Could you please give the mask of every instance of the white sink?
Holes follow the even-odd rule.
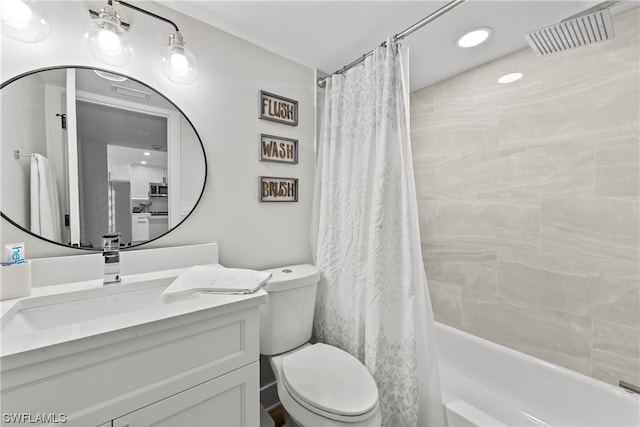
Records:
[[[32,333],[43,333],[64,327],[68,330],[80,330],[87,327],[105,325],[110,321],[114,324],[120,319],[151,312],[166,312],[165,305],[160,300],[160,294],[178,275],[183,269],[177,269],[161,272],[133,275],[123,278],[121,283],[104,285],[101,280],[92,280],[34,289],[31,296],[17,300],[7,309],[3,309],[2,318],[2,342],[3,346],[12,341],[14,337]]]
[[[162,292],[168,284],[166,280],[158,280],[155,287],[139,290],[135,287],[128,288],[123,285],[111,285],[118,286],[120,293],[102,295],[98,292],[79,292],[69,296],[70,300],[50,304],[45,298],[41,302],[45,305],[39,305],[19,310],[13,314],[2,328],[3,333],[16,328],[32,331],[45,330],[87,321],[121,315],[139,310],[144,310],[154,306],[159,307],[163,305],[159,297]],[[104,288],[105,292],[113,289]]]
[[[221,307],[257,297],[264,297],[264,291],[258,291],[250,296],[211,294],[197,294],[188,299],[165,305],[160,299],[161,292],[185,269],[177,269],[122,276],[122,283],[103,285],[102,280],[95,280],[38,288],[34,288],[31,296],[2,302],[1,333],[1,356],[3,357],[79,340],[152,323],[166,319]]]

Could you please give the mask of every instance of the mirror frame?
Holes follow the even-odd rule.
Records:
[[[73,68],[75,69],[98,70],[121,75],[137,83],[149,88],[161,96],[175,108],[186,120],[193,130],[199,142],[204,162],[204,172],[202,188],[197,200],[190,211],[176,226],[159,236],[141,243],[129,246],[121,247],[120,250],[124,250],[137,249],[146,244],[157,240],[177,230],[192,214],[198,206],[203,196],[207,186],[208,166],[207,158],[203,142],[197,130],[187,115],[168,97],[154,88],[138,79],[116,71],[81,65],[62,65],[58,66],[46,67],[25,72],[9,79],[0,84],[0,91],[6,86],[17,80],[30,75],[45,71]],[[42,237],[28,230],[11,219],[0,209],[0,216],[9,223],[22,231],[43,241],[67,248],[95,252],[102,251],[102,248],[88,248],[69,245]]]

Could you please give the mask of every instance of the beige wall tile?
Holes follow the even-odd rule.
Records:
[[[620,379],[640,386],[640,329],[595,320],[593,330],[593,376],[606,382],[616,385]]]
[[[497,262],[497,291],[500,296],[569,312],[575,314],[633,326],[640,327],[640,282],[638,278],[638,262],[598,257],[590,257],[568,253],[542,253],[535,251],[499,250]]]
[[[520,248],[538,248],[540,235],[540,212],[539,201],[524,199],[510,200],[465,200],[461,201],[435,200],[430,204],[430,210],[425,213],[426,235],[436,240],[485,245],[497,247]]]
[[[637,262],[639,258],[640,232],[639,204],[637,199],[619,198],[555,198],[543,200],[541,211],[542,249],[551,252],[574,252],[586,255],[598,256],[623,259]]]
[[[459,286],[446,283],[431,279],[428,279],[429,290],[431,301],[433,307],[435,320],[456,328],[461,328],[462,288]]]
[[[416,149],[413,154],[414,172],[417,196],[420,199],[458,199],[462,197],[463,163],[463,158],[455,155],[439,154],[432,154],[424,153],[421,149]]]
[[[446,112],[436,111],[424,114],[420,120],[412,121],[411,137],[413,147],[423,147],[433,154],[450,154],[461,155],[491,151],[496,149],[498,130],[498,107],[490,106],[481,110],[468,108]],[[452,121],[456,123],[455,127],[451,126]]]
[[[638,384],[640,308],[640,146],[640,6],[614,17],[616,36],[613,40],[538,58],[531,49],[525,49],[412,94],[412,141],[423,253],[436,319],[510,347],[612,383],[622,378]],[[524,79],[508,86],[495,82],[507,70],[524,72]]]
[[[596,143],[596,149],[595,192],[596,196],[608,197],[623,196],[633,196],[638,197],[640,193],[640,148],[640,133],[637,123],[632,126],[595,133]]]
[[[464,156],[463,180],[464,198],[537,198],[559,196],[592,196],[594,192],[594,154],[595,144],[593,136],[581,136],[579,137],[566,137],[555,139],[552,143],[536,144],[533,141],[526,147],[468,156]]]
[[[497,250],[480,245],[466,244],[461,244],[453,242],[429,240],[423,243],[422,251],[428,279],[446,283],[490,293],[496,293],[497,276],[496,272]]]
[[[464,289],[462,297],[462,329],[478,336],[585,374],[591,374],[591,335],[592,319],[564,312],[475,291]]]
[[[412,127],[420,125],[421,121],[424,117],[425,113],[429,113],[433,112],[434,105],[433,98],[434,88],[431,86],[422,90],[411,93],[410,98],[411,105],[410,118]]]

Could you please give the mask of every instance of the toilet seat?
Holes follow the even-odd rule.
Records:
[[[376,384],[368,370],[356,358],[342,350],[322,343],[318,343],[304,348],[282,358],[282,373],[284,385],[292,398],[305,408],[317,414],[334,420],[346,422],[356,422],[368,419],[378,406],[378,392]]]

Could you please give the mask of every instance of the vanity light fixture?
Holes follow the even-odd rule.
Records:
[[[134,50],[127,36],[127,31],[130,25],[122,20],[117,10],[117,6],[124,6],[168,23],[173,26],[175,31],[170,34],[169,41],[160,59],[161,69],[168,79],[175,83],[182,84],[191,84],[197,77],[199,69],[196,57],[186,46],[186,42],[175,23],[165,18],[123,1],[109,0],[107,5],[98,12],[91,11],[92,19],[90,24],[84,34],[84,38],[88,43],[93,56],[98,60],[109,65],[120,66],[127,65],[133,57]]]
[[[86,28],[83,34],[83,38],[87,43],[92,54],[98,61],[115,66],[125,66],[130,62],[134,54],[134,49],[130,42],[126,31],[122,24],[121,18],[110,1],[109,4],[99,11],[96,18],[93,18]]]
[[[27,0],[2,0],[0,3],[0,12],[2,33],[13,39],[25,42],[33,43],[38,42],[46,38],[50,30],[50,26],[49,21],[45,13],[38,5],[31,1]]]
[[[189,84],[194,81],[197,76],[199,71],[196,59],[194,55],[186,46],[186,41],[176,27],[175,33],[171,34],[169,38],[169,44],[165,49],[161,58],[162,70],[169,80],[181,84]]]
[[[493,31],[490,27],[481,27],[472,30],[466,33],[457,39],[456,44],[458,47],[465,48],[476,46],[486,41],[491,35]]]
[[[502,84],[506,84],[514,82],[522,78],[524,74],[517,72],[513,73],[505,74],[498,79],[498,83]]]

